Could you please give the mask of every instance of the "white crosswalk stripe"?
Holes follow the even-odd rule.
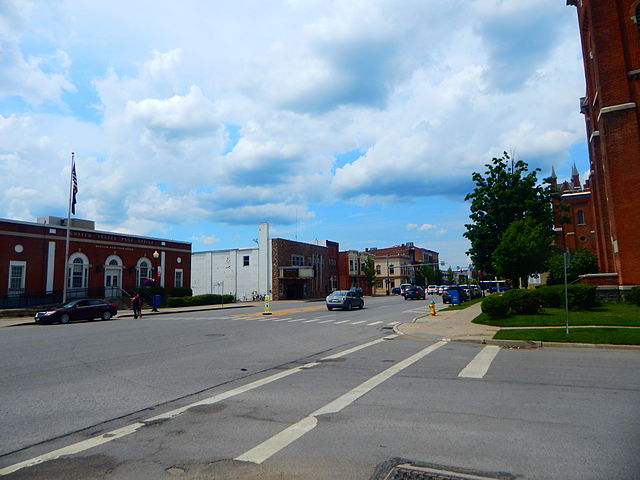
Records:
[[[351,322],[351,325],[356,325],[361,324],[367,322],[365,321],[358,321],[356,322]]]
[[[311,323],[316,322],[319,320],[317,319],[312,319],[308,320],[302,321],[302,323]]]
[[[376,322],[367,323],[367,326],[371,326],[381,324],[384,322],[380,321],[374,321]]]

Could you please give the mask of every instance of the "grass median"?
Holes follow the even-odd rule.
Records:
[[[542,327],[564,327],[566,321],[565,310],[557,308],[545,308],[540,313],[533,315],[513,315],[503,319],[492,319],[484,313],[473,319],[474,323],[503,327],[494,337],[496,339],[525,340],[552,342],[640,345],[640,308],[635,305],[613,302],[608,302],[599,307],[589,310],[569,312],[569,323],[570,331],[567,336],[564,328],[538,328]],[[510,328],[508,327],[539,327],[537,328]]]
[[[547,342],[581,343],[598,344],[629,345],[640,345],[640,328],[593,327],[579,327],[575,328],[570,328],[568,335],[564,328],[517,329],[502,329],[494,335],[494,339],[513,340],[525,340]]]

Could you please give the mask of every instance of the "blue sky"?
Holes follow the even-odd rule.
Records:
[[[471,175],[506,149],[546,176],[554,165],[560,179],[569,177],[573,161],[581,172],[589,171],[583,120],[579,112],[579,97],[584,95],[584,80],[575,9],[558,0],[402,0],[326,0],[112,1],[108,2],[4,0],[0,8],[0,217],[29,221],[45,215],[66,216],[70,152],[75,151],[79,185],[77,216],[95,220],[99,229],[192,241],[194,251],[251,246],[260,222],[270,221],[272,235],[307,242],[327,239],[339,242],[342,249],[380,248],[407,242],[440,252],[442,260],[455,267],[469,264],[464,233],[469,211],[463,197],[472,189]]]

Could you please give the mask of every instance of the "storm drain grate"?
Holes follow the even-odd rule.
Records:
[[[394,458],[379,465],[371,480],[512,480],[516,477],[506,473],[498,473],[476,472],[469,470],[452,470],[448,467],[419,463],[399,458]]]

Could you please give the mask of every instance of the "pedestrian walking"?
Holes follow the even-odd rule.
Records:
[[[133,312],[134,314],[134,319],[141,318],[142,318],[142,311],[141,313],[142,301],[140,296],[137,292],[131,299],[131,303]]]

